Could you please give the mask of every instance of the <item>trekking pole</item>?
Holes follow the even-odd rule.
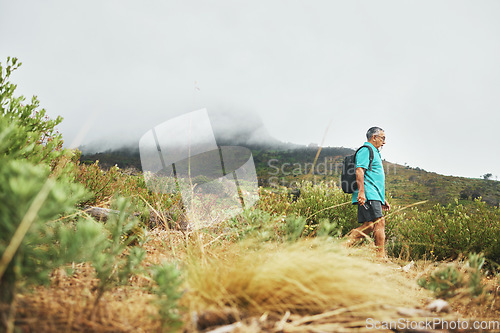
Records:
[[[346,205],[351,203],[351,201],[347,201],[349,202],[346,202],[339,204],[328,207],[325,208],[318,211],[306,218],[306,220],[310,220],[309,219],[317,214],[326,210],[338,207]]]
[[[403,210],[428,202],[428,200],[424,200],[426,201],[422,201],[408,205],[397,210],[379,218],[374,222],[372,226],[373,226],[379,222],[383,217],[384,219]],[[357,230],[357,232],[360,232],[365,238],[369,238],[370,237],[363,232],[364,231],[370,227],[371,226],[368,226],[361,230]],[[356,229],[352,229],[345,237],[349,237],[353,230],[355,230]]]
[[[384,216],[384,218],[388,217],[392,215],[408,208],[410,208],[428,202],[428,200],[424,200],[426,201],[422,201],[412,204],[408,205],[399,209]]]

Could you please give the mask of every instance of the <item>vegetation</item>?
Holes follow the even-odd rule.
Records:
[[[419,285],[434,292],[437,297],[444,298],[454,297],[464,293],[473,297],[483,296],[484,292],[483,277],[484,272],[482,270],[485,260],[482,255],[474,254],[470,254],[466,263],[461,265],[456,263],[446,265],[435,270],[429,276],[420,278],[418,282]]]
[[[394,203],[404,206],[417,202],[427,200],[426,204],[420,208],[430,209],[436,204],[446,205],[458,199],[460,203],[466,206],[473,205],[474,200],[479,198],[491,206],[498,206],[500,202],[500,182],[492,179],[492,174],[487,174],[475,179],[440,175],[420,169],[396,164],[384,161],[384,166],[386,173],[387,188],[393,199]],[[315,166],[312,165],[318,149],[312,147],[290,148],[282,147],[278,148],[247,145],[252,152],[260,185],[265,188],[278,188],[283,187],[294,188],[304,181],[309,181],[315,184],[322,182],[339,184],[341,167],[344,157],[355,152],[351,149],[326,147],[322,149]],[[93,154],[84,154],[81,159],[87,164],[91,164],[98,160],[101,167],[107,169],[117,164],[122,169],[130,168],[139,172],[141,168],[138,148],[133,147]]]
[[[89,192],[79,182],[81,173],[74,152],[62,148],[61,136],[53,129],[62,119],[51,120],[45,116],[45,110],[37,110],[39,103],[35,96],[27,105],[22,104],[24,97],[14,97],[16,86],[8,81],[11,74],[20,64],[14,59],[9,58],[5,67],[0,66],[0,137],[0,212],[1,216],[0,233],[0,295],[2,327],[13,332],[17,292],[33,285],[49,282],[49,273],[68,263],[91,263],[98,281],[93,306],[89,307],[89,318],[94,318],[99,300],[107,290],[127,282],[131,276],[140,272],[140,266],[145,254],[141,246],[130,247],[136,238],[131,232],[139,222],[127,215],[127,203],[125,199],[117,199],[116,204],[121,214],[109,219],[105,225],[76,213],[77,207],[103,191]],[[119,177],[110,177],[110,181],[100,185],[103,190]],[[96,175],[89,172],[90,176],[82,178],[86,180]],[[82,182],[89,188],[94,184]]]
[[[335,172],[328,163],[338,163],[349,150],[341,148],[324,149],[319,159],[329,157],[310,175],[314,154],[309,149],[280,151],[256,147],[253,152],[264,186],[259,189],[259,201],[235,217],[200,229],[174,228],[183,218],[184,207],[180,195],[155,193],[148,189],[140,172],[131,170],[114,159],[94,161],[62,147],[62,138],[54,128],[62,119],[50,120],[35,97],[26,105],[23,97],[14,97],[15,86],[9,82],[10,75],[20,64],[14,59],[8,59],[5,67],[1,67],[0,94],[0,331],[33,331],[160,332],[173,331],[199,332],[214,326],[236,323],[248,331],[354,331],[364,328],[367,318],[399,318],[397,307],[418,307],[431,294],[447,298],[464,317],[479,313],[484,317],[499,318],[498,281],[495,275],[500,264],[500,210],[483,198],[498,199],[498,185],[490,179],[465,180],[443,177],[420,170],[391,165],[388,174],[388,199],[394,208],[386,216],[389,262],[377,263],[370,244],[347,250],[342,247],[343,237],[357,225],[355,207],[350,204],[351,197],[337,188]],[[86,214],[87,206],[110,208],[116,213],[98,222]],[[407,205],[422,199],[429,199],[429,194],[438,197],[430,205],[407,209]],[[268,170],[269,160],[284,157],[287,164]],[[416,269],[409,273],[399,268],[410,260],[417,261]],[[469,312],[458,305],[475,304],[483,312]],[[276,180],[291,187],[281,186],[265,175],[277,171]],[[476,199],[473,191],[482,192]]]
[[[390,241],[388,245],[389,251],[394,255],[400,255],[412,259],[429,258],[435,260],[456,259],[462,254],[478,253],[482,252],[490,267],[497,268],[500,263],[500,245],[498,241],[500,237],[500,209],[496,207],[489,207],[477,198],[471,206],[465,206],[457,202],[446,206],[437,204],[432,209],[425,211],[420,211],[416,208],[411,212],[394,216],[388,226],[387,234]]]
[[[61,146],[60,135],[54,135],[54,126],[61,120],[53,121],[46,119],[44,110],[34,111],[39,102],[33,97],[31,104],[21,105],[25,98],[15,98],[13,94],[16,86],[7,81],[11,73],[18,65],[16,59],[9,59],[5,68],[1,66],[0,107],[0,170],[1,190],[0,211],[2,223],[0,227],[0,249],[2,256],[0,263],[0,299],[9,305],[12,301],[21,276],[37,279],[66,259],[65,254],[71,254],[65,249],[60,237],[68,226],[56,221],[60,214],[70,214],[74,209],[74,205],[85,195],[82,187],[68,181],[67,177],[61,176],[61,171],[66,169],[65,162],[71,158],[70,153],[60,150]],[[46,249],[45,244],[57,244]]]

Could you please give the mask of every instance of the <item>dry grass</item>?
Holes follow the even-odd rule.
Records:
[[[94,276],[94,270],[87,264],[78,266],[72,276],[66,276],[63,270],[54,271],[50,287],[38,287],[31,293],[17,296],[17,313],[16,326],[22,328],[23,332],[158,332],[159,324],[154,318],[158,311],[150,302],[154,297],[138,288],[129,286],[113,289],[102,297],[95,312],[93,308],[96,294],[97,281]],[[136,277],[130,284],[140,286],[147,282]]]
[[[381,304],[400,305],[418,305],[418,299],[407,290],[415,291],[417,287],[391,268],[381,264],[377,264],[356,256],[348,256],[339,246],[327,241],[317,240],[303,240],[286,246],[273,243],[261,245],[250,242],[231,245],[229,249],[211,256],[191,258],[186,268],[188,292],[182,301],[190,310],[200,310],[206,308],[219,308],[230,307],[240,309],[251,315],[266,313],[284,313],[288,311],[298,314],[315,314],[334,309],[358,307],[361,312],[368,315],[378,312]]]

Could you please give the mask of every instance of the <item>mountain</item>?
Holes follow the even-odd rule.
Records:
[[[252,152],[260,185],[266,187],[285,186],[290,188],[304,180],[316,182],[323,181],[333,181],[338,183],[342,164],[344,157],[355,152],[351,149],[340,147],[323,147],[312,172],[313,163],[319,148],[282,143],[274,146],[268,142],[259,144],[245,142],[240,136],[237,140],[230,140],[231,145],[238,141],[240,146],[248,147]],[[468,204],[474,199],[480,197],[490,205],[498,206],[500,201],[500,182],[492,180],[466,178],[441,175],[418,168],[404,166],[384,161],[384,165],[386,172],[386,189],[396,204],[407,205],[418,201],[429,200],[425,207],[429,207],[437,203],[446,204],[457,200],[463,204]],[[122,169],[132,168],[141,171],[141,164],[138,147],[133,146],[92,154],[82,154],[81,159],[82,163],[92,163],[98,159],[100,167],[107,168],[116,164]]]
[[[218,146],[242,146],[251,150],[256,168],[259,185],[266,187],[284,186],[291,187],[304,180],[316,182],[323,181],[339,181],[342,164],[344,157],[353,153],[352,149],[341,147],[314,147],[282,142],[271,136],[258,116],[252,113],[239,113],[219,111],[209,114],[211,126]],[[413,168],[384,161],[387,191],[398,204],[405,205],[424,200],[429,200],[428,206],[437,203],[446,204],[456,199],[465,204],[476,198],[480,197],[489,204],[498,206],[500,201],[500,182],[492,180],[445,176],[423,170],[419,168]],[[106,144],[90,144],[81,148],[82,154],[81,159],[82,163],[92,163],[98,159],[100,167],[107,168],[116,164],[123,169],[132,168],[138,171],[142,169],[138,143],[105,148]],[[319,150],[320,152],[315,165],[312,167]]]

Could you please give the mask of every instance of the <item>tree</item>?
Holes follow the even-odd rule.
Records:
[[[490,177],[494,176],[490,173],[485,173],[487,174],[482,175],[482,177],[484,180],[488,180],[492,178]]]

